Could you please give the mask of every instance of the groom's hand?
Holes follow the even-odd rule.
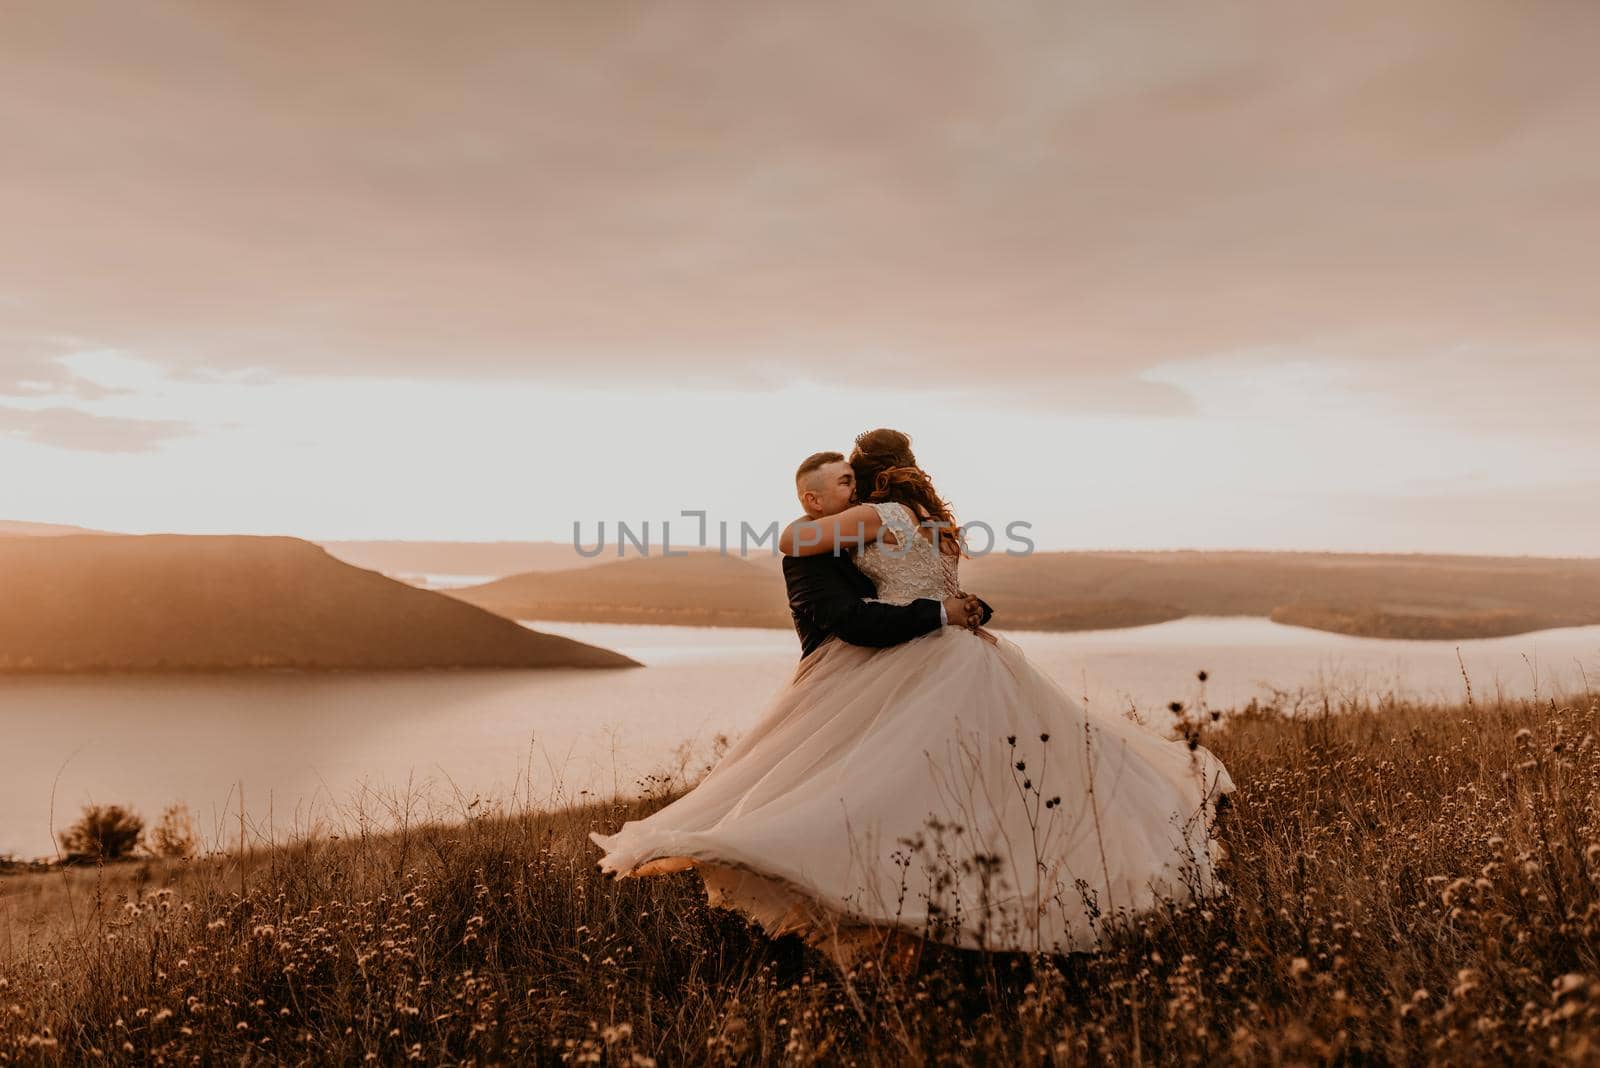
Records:
[[[969,627],[977,625],[981,621],[982,607],[977,597],[966,595],[959,595],[944,599],[943,603],[948,625]]]
[[[993,611],[991,607],[979,598],[972,598],[977,601],[979,614],[975,621],[975,626],[981,626],[986,624],[992,616]],[[963,597],[973,597],[963,590],[958,590],[957,595]]]

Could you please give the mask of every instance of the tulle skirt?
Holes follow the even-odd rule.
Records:
[[[1006,638],[946,627],[899,646],[877,650],[830,640],[803,660],[759,721],[690,792],[652,815],[591,839],[605,852],[599,868],[623,878],[698,868],[712,905],[740,910],[773,935],[796,933],[847,962],[891,930],[971,949],[1065,952],[1094,951],[1115,918],[1136,915],[1167,901],[1189,901],[1222,890],[1214,872],[1223,850],[1212,832],[1216,799],[1235,787],[1217,757],[1109,710],[1089,713]]]

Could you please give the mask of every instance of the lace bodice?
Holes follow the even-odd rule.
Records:
[[[870,542],[856,554],[855,562],[858,569],[875,583],[877,594],[876,601],[904,605],[920,598],[942,599],[955,595],[958,589],[958,557],[942,554],[925,533],[918,528],[916,518],[907,507],[896,502],[874,502],[884,526],[895,533],[897,545],[884,541]]]

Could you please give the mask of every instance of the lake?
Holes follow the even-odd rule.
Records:
[[[409,796],[415,817],[459,817],[478,797],[490,802],[542,805],[633,790],[642,775],[682,766],[681,745],[693,769],[706,758],[719,731],[734,735],[751,725],[794,668],[799,649],[792,631],[543,622],[533,626],[625,652],[647,666],[625,671],[501,671],[78,676],[0,679],[0,720],[6,727],[0,775],[0,855],[48,856],[57,831],[88,802],[131,804],[152,823],[164,806],[181,800],[195,813],[207,842],[237,840],[239,784],[243,785],[248,826],[263,838],[352,826],[363,817],[386,826]],[[1189,619],[1147,627],[1073,634],[1009,632],[1035,662],[1095,708],[1160,710],[1170,701],[1196,698],[1198,669],[1210,672],[1205,698],[1215,707],[1238,706],[1272,688],[1372,695],[1390,692],[1460,701],[1465,691],[1457,647],[1478,695],[1583,690],[1585,675],[1600,682],[1600,627],[1574,628],[1485,641],[1438,643],[1349,638],[1252,619]]]

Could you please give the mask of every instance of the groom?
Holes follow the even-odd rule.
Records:
[[[784,556],[783,566],[792,617],[802,645],[802,660],[833,635],[855,646],[890,647],[935,630],[942,625],[977,626],[988,622],[992,612],[988,605],[974,596],[956,596],[944,600],[920,599],[903,606],[868,601],[877,595],[875,585],[845,554],[831,552],[805,556]],[[854,471],[841,452],[819,452],[807,458],[796,472],[796,491],[806,515],[815,520],[849,508],[855,496]]]

